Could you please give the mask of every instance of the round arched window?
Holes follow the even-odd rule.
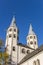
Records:
[[[13,35],[9,34],[9,38],[13,37],[11,36]]]
[[[32,39],[32,36],[30,36],[30,39]]]
[[[22,52],[23,53],[25,53],[25,49],[23,47]]]
[[[31,41],[30,43],[32,46],[33,42],[33,41]]]
[[[16,32],[16,29],[13,30]]]
[[[35,62],[34,60],[33,65],[36,65],[36,61]]]
[[[13,47],[13,51],[15,51],[15,47]]]
[[[40,65],[40,61],[41,60],[37,59],[37,65]]]
[[[27,54],[29,54],[29,50],[27,50]]]

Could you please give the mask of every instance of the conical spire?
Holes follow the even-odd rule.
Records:
[[[11,26],[16,26],[16,20],[14,16],[13,17],[10,27]]]
[[[35,34],[33,30],[32,25],[30,23],[29,33],[27,34]]]

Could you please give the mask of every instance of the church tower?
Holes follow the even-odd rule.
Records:
[[[11,56],[12,63],[18,63],[17,62],[17,49],[18,37],[18,29],[16,25],[16,21],[14,16],[11,23],[11,24],[7,31],[6,40],[5,46],[6,50],[6,51],[9,55],[10,56]],[[15,64],[15,65],[16,65],[17,64]]]
[[[37,37],[33,30],[31,23],[30,25],[29,32],[27,38],[27,46],[28,46],[34,49],[38,48],[38,44]]]

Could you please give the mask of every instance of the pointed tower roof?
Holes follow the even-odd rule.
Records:
[[[35,34],[33,30],[32,25],[30,23],[29,32],[28,34]]]
[[[14,16],[13,15],[12,21],[10,26],[14,26],[15,28],[16,24],[16,20]]]

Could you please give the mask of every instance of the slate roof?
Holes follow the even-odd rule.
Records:
[[[24,62],[37,54],[42,51],[43,51],[43,45],[41,46],[34,51],[25,56],[18,64],[19,65],[23,63]]]

